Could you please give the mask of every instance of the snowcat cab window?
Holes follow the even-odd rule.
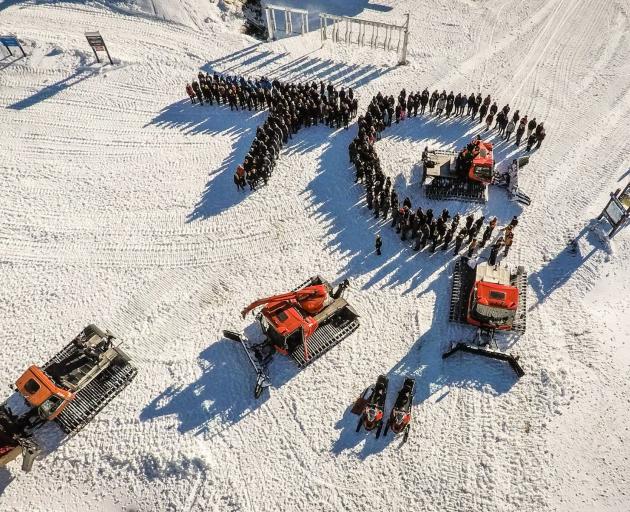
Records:
[[[270,322],[266,319],[264,315],[261,315],[261,326],[263,331],[273,343],[279,346],[284,346],[284,341],[283,337],[279,334]]]
[[[489,166],[485,165],[475,165],[473,171],[474,175],[482,180],[487,181],[492,179],[492,170]]]
[[[286,345],[289,351],[292,352],[298,347],[303,344],[302,329],[298,329],[286,338]]]
[[[506,295],[504,292],[494,291],[490,291],[489,296],[490,298],[498,300],[504,301],[506,297]]]
[[[40,405],[39,409],[39,413],[40,417],[44,419],[48,418],[55,413],[64,400],[60,397],[56,395],[51,395],[45,402]]]
[[[498,307],[488,306],[477,303],[473,312],[473,316],[484,323],[491,325],[507,325],[510,320],[513,319],[515,315],[515,311],[505,309]]]
[[[40,388],[40,385],[33,379],[29,379],[24,386],[25,391],[30,395],[32,395],[38,392]]]
[[[288,317],[286,313],[284,311],[280,311],[277,315],[278,319],[281,321],[285,321]]]

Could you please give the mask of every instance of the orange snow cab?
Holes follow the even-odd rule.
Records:
[[[51,420],[58,416],[62,411],[74,397],[73,393],[56,385],[39,367],[32,364],[16,382],[16,386],[19,392],[31,406],[38,409],[38,414],[42,419]]]

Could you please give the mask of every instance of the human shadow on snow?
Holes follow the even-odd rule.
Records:
[[[415,393],[412,408],[412,414],[433,396],[433,404],[445,398],[453,387],[472,389],[495,396],[507,393],[518,380],[509,365],[497,361],[460,353],[445,360],[441,356],[450,346],[450,341],[459,341],[472,336],[472,328],[455,324],[447,324],[450,304],[450,275],[443,271],[431,283],[423,293],[432,293],[435,297],[435,307],[432,317],[432,323],[427,332],[418,339],[404,356],[385,373],[389,378],[389,384],[385,415],[385,422],[406,376],[415,378]],[[362,428],[358,434],[355,429],[360,418],[350,412],[351,404],[334,427],[341,432],[330,450],[337,455],[348,450],[354,451],[361,460],[383,450],[392,443],[402,447],[402,437],[389,432],[387,436],[376,439],[374,433],[368,433]],[[415,415],[411,425],[410,439],[429,436]],[[501,349],[505,349],[512,341],[508,338],[499,337],[498,342]],[[362,443],[364,444],[357,453],[357,446]],[[358,396],[364,389],[357,389]],[[365,387],[373,383],[367,382]]]
[[[250,148],[258,126],[263,124],[268,114],[266,110],[256,111],[241,110],[232,112],[224,105],[192,105],[189,100],[181,100],[166,107],[145,126],[153,125],[168,129],[178,129],[186,134],[207,134],[215,136],[229,137],[233,145],[228,155],[219,167],[209,171],[208,180],[200,198],[187,218],[188,222],[205,219],[217,215],[238,204],[253,192],[247,191],[237,191],[233,181],[233,175],[237,165],[243,161]],[[318,147],[332,135],[329,128],[321,124],[308,128],[304,127],[287,142],[280,152],[279,161],[285,156],[306,153]],[[272,175],[269,181],[269,186],[281,186],[275,182],[277,178]]]
[[[227,106],[216,104],[193,105],[185,98],[163,108],[146,126],[154,125],[167,129],[178,129],[186,134],[205,134],[231,138],[232,150],[219,167],[209,171],[208,180],[201,197],[187,218],[188,222],[212,217],[236,205],[248,196],[249,192],[237,191],[233,181],[233,175],[237,165],[242,162],[250,148],[258,126],[263,124],[268,114],[268,110],[254,111],[242,110],[230,111]],[[232,65],[218,72],[253,77],[264,75],[271,79],[286,80],[289,73],[293,75],[302,67],[307,67],[297,76],[290,76],[291,81],[304,81],[321,80],[334,82],[338,85],[356,87],[387,73],[391,68],[381,68],[371,65],[359,66],[304,56],[280,66],[275,73],[254,73],[263,66],[287,54],[277,55],[263,62],[259,61],[273,54],[268,51],[256,52],[257,44],[209,62],[200,69],[211,74],[223,64]],[[318,127],[302,128],[281,151],[279,159],[285,154],[304,153],[320,145],[329,132],[320,125],[319,130],[325,130],[326,135],[322,138],[314,137],[312,133]],[[247,59],[236,64],[231,63],[243,57]],[[245,70],[242,66],[250,64],[254,66]],[[270,185],[275,180],[272,175]]]
[[[181,100],[166,107],[152,120],[148,124],[170,129],[178,129],[186,134],[204,134],[229,138],[233,146],[219,168],[208,170],[208,180],[200,198],[187,218],[188,222],[216,215],[236,205],[248,196],[247,192],[237,191],[233,181],[233,175],[237,165],[242,161],[249,150],[258,126],[262,124],[267,116],[267,111],[251,111],[245,110],[231,111],[226,105],[192,105],[189,100]]]
[[[211,74],[215,72],[226,75],[235,75],[253,78],[266,77],[271,80],[298,82],[324,81],[330,82],[339,87],[343,86],[357,88],[393,70],[395,66],[377,66],[373,64],[352,64],[327,58],[322,58],[311,55],[320,50],[318,48],[287,62],[275,63],[288,56],[289,52],[275,53],[267,49],[258,51],[258,45],[254,45],[216,59],[207,63],[201,67],[202,71]]]

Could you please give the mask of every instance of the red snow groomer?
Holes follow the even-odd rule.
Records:
[[[310,279],[291,292],[270,296],[254,301],[241,311],[242,318],[260,306],[264,306],[256,316],[265,337],[263,341],[253,344],[241,333],[225,330],[223,335],[242,344],[257,375],[257,379],[254,394],[257,399],[264,389],[270,385],[267,373],[267,367],[276,351],[293,359],[300,369],[311,363],[351,334],[359,327],[358,315],[343,297],[344,290],[350,285],[346,279],[334,291],[332,286],[319,275]]]
[[[454,199],[478,202],[486,202],[486,188],[493,180],[495,164],[493,150],[493,143],[481,140],[477,138],[471,142],[459,152],[439,150],[429,151],[427,147],[422,155],[423,167],[423,182],[427,197],[434,199]]]
[[[452,281],[452,289],[449,319],[454,322],[465,323],[477,327],[477,332],[472,344],[464,342],[453,343],[448,351],[443,354],[443,359],[458,351],[462,351],[485,356],[508,362],[520,378],[524,374],[517,357],[484,347],[491,346],[496,349],[495,331],[511,331],[523,333],[526,327],[526,304],[527,274],[522,266],[511,272],[507,267],[499,265],[491,265],[486,262],[471,265],[473,260],[463,257],[455,263]]]
[[[41,448],[33,435],[46,424],[55,422],[64,434],[73,435],[88,423],[136,377],[137,369],[130,363],[130,357],[114,342],[115,338],[109,331],[103,331],[91,323],[65,347],[41,367],[32,364],[15,383],[16,394],[0,405],[0,467],[23,455],[22,470],[29,471]]]

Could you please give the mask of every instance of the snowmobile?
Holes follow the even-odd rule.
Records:
[[[414,379],[406,377],[402,387],[399,392],[395,403],[385,427],[383,435],[386,436],[389,429],[395,434],[399,434],[404,432],[403,437],[403,442],[407,441],[410,429],[411,415],[411,408],[413,400],[415,383]]]
[[[380,375],[375,385],[367,388],[355,404],[353,411],[357,410],[359,404],[366,403],[362,410],[356,430],[358,433],[362,426],[368,431],[373,431],[376,427],[376,438],[379,438],[383,424],[384,410],[386,400],[388,383],[389,381],[388,376]],[[369,397],[365,397],[369,392]]]

